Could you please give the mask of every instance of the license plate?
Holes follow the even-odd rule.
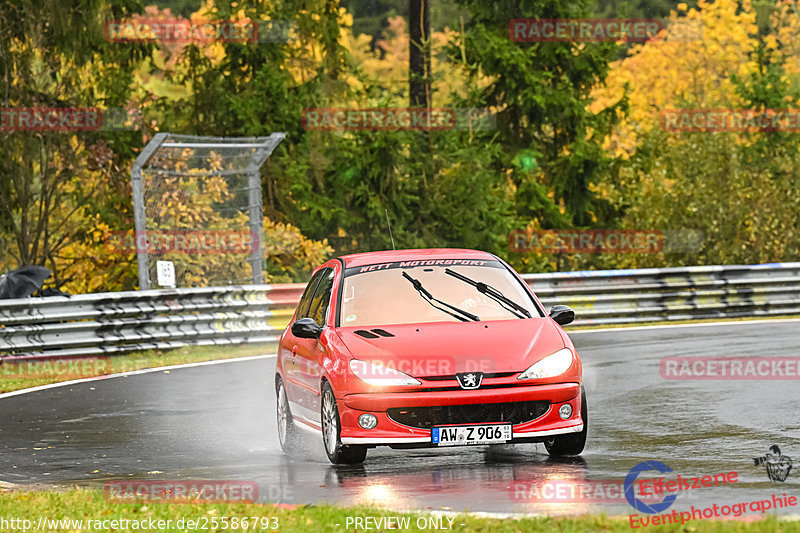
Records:
[[[431,431],[431,439],[432,443],[441,446],[449,446],[472,445],[504,443],[512,439],[512,428],[511,424],[486,424],[484,425],[447,426],[433,427]]]

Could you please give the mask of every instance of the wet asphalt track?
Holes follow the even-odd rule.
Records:
[[[799,355],[800,321],[571,333],[583,361],[590,416],[589,440],[581,458],[564,461],[551,461],[541,445],[519,445],[493,450],[483,447],[436,450],[371,450],[363,467],[332,467],[325,458],[319,438],[309,433],[304,448],[291,458],[281,454],[275,433],[275,399],[272,384],[275,358],[265,358],[101,380],[0,399],[0,480],[16,483],[69,482],[96,484],[119,479],[251,479],[259,484],[261,500],[300,503],[378,504],[398,509],[449,509],[460,511],[572,513],[590,511],[629,514],[633,509],[624,501],[576,501],[542,502],[530,486],[551,481],[597,489],[585,482],[621,483],[631,467],[643,460],[660,460],[684,477],[737,471],[739,482],[732,486],[698,489],[680,497],[673,508],[679,511],[694,505],[729,504],[770,497],[772,493],[800,496],[800,392],[797,381],[664,381],[659,374],[659,358],[674,355]],[[763,455],[773,443],[795,459],[795,467],[786,483],[770,483],[763,468],[754,466],[752,457]]]

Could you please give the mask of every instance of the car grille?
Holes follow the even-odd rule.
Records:
[[[503,422],[510,422],[515,425],[535,420],[546,413],[550,405],[548,401],[528,401],[518,402],[422,407],[400,408],[392,408],[388,410],[389,417],[396,422],[407,426],[424,429],[429,429],[438,425],[461,424],[473,424]]]

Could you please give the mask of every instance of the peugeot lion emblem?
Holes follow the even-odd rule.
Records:
[[[460,385],[463,389],[476,389],[480,387],[483,377],[483,373],[479,372],[469,372],[467,373],[457,373],[456,376],[458,381]]]

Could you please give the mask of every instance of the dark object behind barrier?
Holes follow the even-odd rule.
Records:
[[[44,288],[39,291],[35,296],[40,297],[59,296],[63,296],[70,297],[71,295],[70,293],[51,287],[47,287],[49,288]]]
[[[7,299],[24,298],[30,296],[42,288],[45,279],[51,275],[51,271],[48,268],[39,266],[24,266],[0,276],[0,299]]]

